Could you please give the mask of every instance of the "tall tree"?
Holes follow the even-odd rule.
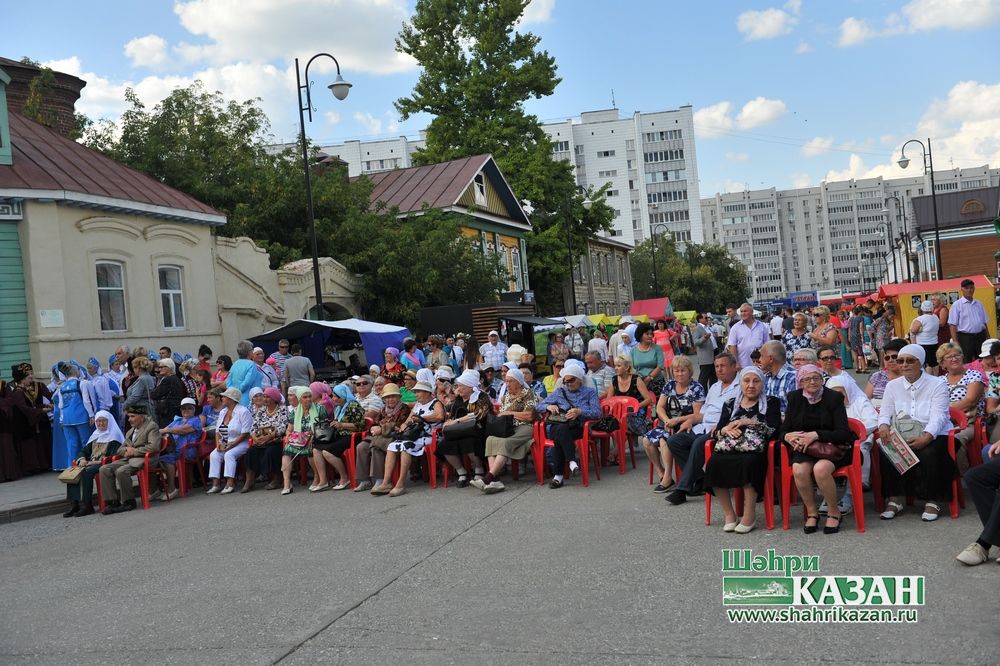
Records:
[[[749,294],[746,269],[724,246],[688,244],[679,252],[673,240],[666,236],[659,236],[656,241],[655,250],[657,291],[654,285],[653,272],[653,247],[650,239],[641,242],[630,256],[630,267],[633,283],[633,294],[636,299],[669,297],[675,309],[721,312],[726,304],[745,301]]]
[[[595,205],[583,214],[582,197],[576,190],[570,163],[552,160],[552,144],[537,118],[524,110],[525,101],[551,95],[559,83],[554,58],[539,49],[540,37],[516,29],[529,0],[418,0],[412,21],[404,26],[395,43],[398,51],[412,55],[423,68],[411,94],[396,101],[396,107],[404,120],[419,112],[434,116],[426,132],[426,148],[414,156],[419,163],[433,163],[481,153],[492,153],[518,198],[532,202],[534,230],[527,240],[529,275],[542,311],[555,312],[562,310],[561,288],[568,276],[567,234],[573,234],[573,246],[579,249],[598,232],[610,229],[613,213],[603,202],[602,189],[589,193]]]

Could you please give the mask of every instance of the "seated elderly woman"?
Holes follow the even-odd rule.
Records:
[[[527,457],[533,438],[533,424],[536,408],[539,398],[530,387],[520,369],[510,369],[506,375],[506,391],[501,401],[498,417],[511,417],[514,431],[508,437],[488,435],[485,444],[485,453],[489,462],[489,469],[482,479],[476,478],[470,483],[487,494],[503,491],[505,487],[496,477],[502,472],[508,460],[520,460]]]
[[[328,415],[332,413],[334,409],[334,404],[332,398],[332,390],[330,386],[324,382],[317,381],[310,383],[309,387],[312,393],[312,399],[313,403],[322,407]]]
[[[263,403],[253,409],[253,424],[251,430],[251,445],[247,454],[245,483],[240,492],[245,493],[252,491],[258,476],[267,479],[266,490],[277,489],[277,475],[280,468],[281,452],[281,442],[288,425],[288,413],[282,404],[281,392],[273,386],[265,388],[260,399]]]
[[[468,459],[474,470],[475,478],[481,479],[484,473],[483,462],[485,455],[485,422],[488,415],[492,413],[492,404],[485,391],[480,389],[480,373],[474,370],[466,370],[456,380],[454,389],[456,396],[447,413],[448,419],[443,425],[443,430],[439,433],[436,454],[443,457],[456,470],[459,488],[469,486],[468,471],[464,465],[464,458]],[[453,426],[465,421],[476,421],[469,434],[456,435]]]
[[[955,435],[962,447],[967,447],[975,435],[975,419],[986,414],[986,403],[985,399],[986,387],[981,371],[965,368],[961,346],[949,342],[939,345],[936,355],[940,370],[940,375],[946,379],[948,385],[950,405],[962,412],[968,417],[969,425]]]
[[[346,382],[334,387],[332,399],[334,406],[330,424],[334,431],[334,438],[330,441],[314,441],[313,456],[317,476],[315,484],[309,488],[311,492],[320,492],[331,488],[327,480],[326,463],[332,464],[338,476],[338,484],[332,487],[333,490],[343,490],[350,486],[349,477],[342,456],[351,445],[353,435],[364,430],[364,409]]]
[[[78,458],[73,462],[73,467],[84,467],[78,482],[66,485],[67,499],[71,504],[69,511],[63,514],[63,518],[88,516],[95,513],[93,505],[93,481],[100,469],[102,458],[115,455],[125,438],[114,418],[108,411],[100,410],[95,413],[95,430],[81,451]]]
[[[836,391],[825,388],[821,370],[816,365],[804,365],[795,373],[799,389],[789,393],[785,417],[782,427],[782,440],[792,448],[792,466],[795,483],[806,510],[807,516],[803,530],[808,534],[816,532],[819,519],[813,485],[814,480],[828,506],[837,506],[837,489],[832,474],[838,468],[851,463],[852,443],[856,437],[849,425],[843,397]],[[824,529],[825,535],[839,532],[842,514],[830,508]]]
[[[659,481],[653,492],[666,493],[672,489],[673,457],[665,441],[676,432],[689,430],[699,421],[697,417],[706,398],[706,390],[699,382],[693,380],[693,364],[687,356],[675,356],[671,364],[673,379],[667,380],[657,402],[656,413],[660,425],[644,434],[641,439],[644,450],[659,476]]]
[[[454,400],[454,383],[455,375],[450,366],[441,366],[435,371],[434,376],[435,397],[439,400],[448,408]]]
[[[210,494],[220,493],[225,495],[235,491],[237,461],[249,450],[249,439],[253,421],[252,415],[249,409],[240,403],[242,396],[241,391],[235,387],[230,387],[221,394],[224,406],[219,415],[216,426],[216,447],[209,456],[209,477],[213,483],[205,493]],[[221,479],[224,474],[226,481],[225,489],[222,486]]]
[[[356,455],[356,476],[359,482],[353,491],[362,492],[370,490],[376,485],[380,485],[383,480],[386,455],[388,444],[398,437],[399,426],[408,418],[410,412],[409,407],[402,403],[399,389],[394,383],[383,386],[382,397],[383,406],[373,420],[374,422],[367,437],[358,444]]]
[[[372,488],[371,495],[388,495],[394,497],[404,494],[406,490],[405,483],[412,460],[423,456],[425,446],[431,441],[432,427],[445,420],[445,411],[440,401],[433,397],[432,386],[418,382],[414,387],[416,401],[409,415],[399,427],[397,437],[387,445],[384,478],[381,483]],[[398,459],[399,465],[399,478],[394,486],[391,480]],[[414,426],[411,432],[410,426]]]
[[[548,424],[549,435],[554,443],[550,450],[550,462],[555,476],[549,485],[550,489],[558,489],[564,486],[564,467],[568,463],[572,474],[576,474],[579,467],[576,461],[576,440],[582,436],[585,421],[600,418],[602,413],[596,390],[592,387],[584,384],[585,371],[577,364],[570,364],[565,367],[562,375],[563,386],[541,402],[536,409],[539,413],[550,415],[561,415],[565,422]]]
[[[314,467],[312,452],[314,427],[328,419],[324,409],[313,402],[311,388],[300,386],[289,388],[290,402],[296,402],[285,431],[285,442],[282,451],[282,465],[283,483],[282,496],[292,494],[291,475],[294,464],[298,458],[305,458]],[[314,479],[316,473],[314,468]]]
[[[880,516],[885,520],[894,519],[903,509],[905,496],[912,495],[925,501],[922,519],[928,522],[936,520],[942,507],[952,500],[952,482],[957,472],[954,460],[948,454],[948,433],[951,427],[949,415],[949,392],[947,383],[924,371],[925,352],[922,346],[910,343],[900,350],[898,358],[902,376],[887,383],[879,415],[879,439],[886,440],[890,435],[890,427],[896,428],[907,442],[920,462],[902,476],[881,450],[882,493],[887,500],[886,509]]]
[[[190,397],[186,397],[181,400],[180,407],[180,415],[176,416],[167,426],[161,429],[161,434],[167,438],[167,445],[159,457],[166,476],[166,487],[169,493],[163,497],[167,500],[174,500],[180,492],[175,487],[178,460],[183,465],[186,461],[180,461],[181,449],[185,445],[197,443],[200,438],[203,430],[201,418],[195,414],[196,408],[196,400]],[[193,462],[197,460],[197,447],[191,446],[185,452],[186,459]]]
[[[414,389],[417,383],[416,371],[409,370],[404,373],[400,390],[403,402],[408,405],[413,405],[417,399]]]
[[[759,368],[750,367],[742,369],[738,377],[739,395],[725,401],[716,428],[712,455],[706,464],[704,485],[719,503],[724,515],[723,531],[743,534],[752,531],[756,525],[755,508],[757,498],[763,494],[767,470],[767,446],[771,436],[781,427],[780,400],[776,397],[765,396],[765,375]],[[730,490],[741,487],[744,492],[743,515],[737,518]]]

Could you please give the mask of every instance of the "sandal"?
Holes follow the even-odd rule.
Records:
[[[827,519],[826,524],[824,527],[824,534],[833,534],[838,533],[842,522],[843,516],[842,514],[838,516],[827,515]],[[831,526],[830,523],[831,520],[836,520],[837,524],[835,526]]]
[[[817,513],[817,515],[808,515],[806,519],[807,524],[809,520],[814,520],[817,522],[812,525],[804,524],[803,530],[805,534],[811,534],[816,532],[818,527],[818,522],[820,517]]]
[[[937,520],[940,514],[941,509],[939,505],[933,502],[927,502],[924,507],[924,511],[921,516],[922,521],[927,522],[932,522]],[[933,511],[929,511],[929,509],[933,509]]]
[[[897,515],[903,511],[903,505],[894,501],[889,501],[886,505],[886,510],[880,514],[880,518],[884,520],[893,520]]]

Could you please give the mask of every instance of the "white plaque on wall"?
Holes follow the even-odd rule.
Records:
[[[40,325],[43,328],[57,328],[65,326],[64,317],[64,311],[60,309],[44,309],[39,311]]]

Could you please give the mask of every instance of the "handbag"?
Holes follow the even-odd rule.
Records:
[[[323,421],[316,424],[313,428],[313,441],[317,444],[328,445],[337,439],[337,433],[329,421]]]
[[[58,480],[66,484],[73,485],[79,484],[81,481],[82,475],[84,471],[84,467],[73,466],[65,469],[58,475]]]
[[[662,392],[666,382],[662,375],[654,378],[647,378],[645,381],[647,390],[654,395],[658,395]]]
[[[611,433],[619,430],[621,426],[617,418],[610,414],[606,414],[591,426],[591,430],[596,432]]]
[[[425,430],[425,425],[423,419],[418,417],[418,420],[400,431],[398,437],[399,440],[408,441],[415,441],[424,436]]]
[[[477,423],[476,419],[467,419],[467,418],[442,427],[442,433],[446,439],[466,439],[476,436]]]
[[[666,412],[669,418],[676,418],[685,415],[685,410],[679,399],[676,395],[671,395],[667,397]]]
[[[847,454],[847,449],[844,445],[827,442],[816,441],[809,444],[804,452],[807,455],[820,459],[824,459],[837,462],[843,458]]]
[[[904,412],[899,412],[891,418],[891,427],[899,432],[903,439],[908,441],[923,434],[926,424],[912,417]]]
[[[734,437],[724,434],[715,440],[713,448],[714,452],[736,452],[753,453],[762,452],[766,446],[769,432],[769,428],[764,424],[745,426],[740,436]]]
[[[652,424],[642,411],[629,414],[626,419],[628,432],[631,434],[643,436],[652,429]]]
[[[290,446],[294,446],[300,448],[310,448],[312,443],[313,433],[312,431],[294,431],[288,435],[287,444]]]
[[[486,421],[486,432],[487,436],[492,436],[500,438],[507,438],[512,436],[515,431],[514,420],[512,415],[500,416],[489,414]]]

